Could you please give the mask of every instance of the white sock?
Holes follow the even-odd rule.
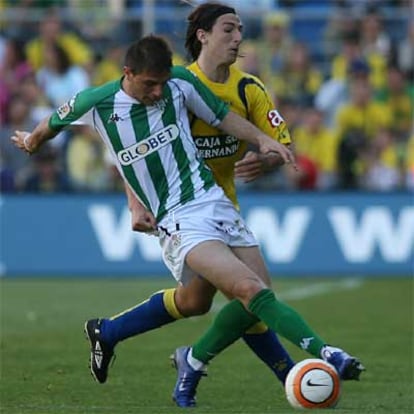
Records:
[[[332,353],[337,352],[343,352],[342,349],[335,347],[330,346],[328,345],[323,346],[320,353],[322,359],[326,360],[331,357]]]
[[[192,349],[191,347],[187,355],[187,361],[188,363],[194,370],[199,371],[203,370],[205,366],[205,364],[192,356]]]

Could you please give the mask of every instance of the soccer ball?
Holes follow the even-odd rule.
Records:
[[[341,390],[341,384],[339,376],[333,365],[319,359],[305,359],[294,366],[289,372],[285,384],[285,390],[287,399],[291,406],[295,408],[330,408],[335,407],[340,398]]]

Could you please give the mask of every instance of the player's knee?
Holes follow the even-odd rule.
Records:
[[[232,293],[233,297],[239,299],[242,303],[247,304],[250,302],[253,297],[263,289],[267,287],[260,279],[256,278],[246,278],[239,281],[233,285]]]
[[[186,317],[202,315],[209,312],[213,301],[208,298],[203,298],[199,296],[182,296],[176,295],[176,304],[177,308],[182,315]]]

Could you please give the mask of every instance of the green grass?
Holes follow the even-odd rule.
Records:
[[[117,358],[111,370],[108,382],[103,385],[96,384],[88,372],[88,344],[83,335],[83,324],[86,319],[97,316],[108,316],[137,303],[153,291],[173,285],[172,279],[115,279],[41,279],[1,280],[1,351],[0,412],[7,414],[22,413],[106,413],[110,414],[143,413],[177,413],[183,411],[173,406],[170,396],[175,380],[175,372],[170,366],[168,356],[177,346],[192,343],[208,324],[214,314],[179,322],[119,344],[116,351]],[[323,337],[359,356],[368,369],[361,381],[344,383],[342,397],[334,413],[413,413],[413,280],[407,279],[371,279],[348,285],[340,280],[299,279],[275,281],[275,286],[281,297],[294,306]],[[209,369],[209,376],[200,382],[197,413],[288,413],[295,412],[286,401],[281,387],[269,370],[239,341],[214,360]],[[287,347],[296,360],[306,358],[305,353],[286,343]],[[217,307],[225,301],[219,296],[216,301]]]

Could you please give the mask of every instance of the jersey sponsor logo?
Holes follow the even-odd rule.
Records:
[[[130,165],[165,146],[174,140],[179,136],[179,131],[177,125],[171,124],[151,135],[144,140],[118,152],[117,155],[119,162],[124,166]]]
[[[267,115],[268,120],[272,126],[273,127],[279,127],[284,121],[283,117],[282,117],[276,109],[272,109],[274,110],[269,111]]]
[[[62,120],[65,118],[73,111],[76,97],[76,94],[75,96],[71,98],[68,102],[65,103],[57,109],[57,113],[58,117]]]
[[[238,152],[240,145],[240,141],[236,137],[229,135],[222,135],[220,136],[204,136],[194,137],[194,141],[198,151],[198,154],[201,158],[206,159],[222,158],[232,156]]]

